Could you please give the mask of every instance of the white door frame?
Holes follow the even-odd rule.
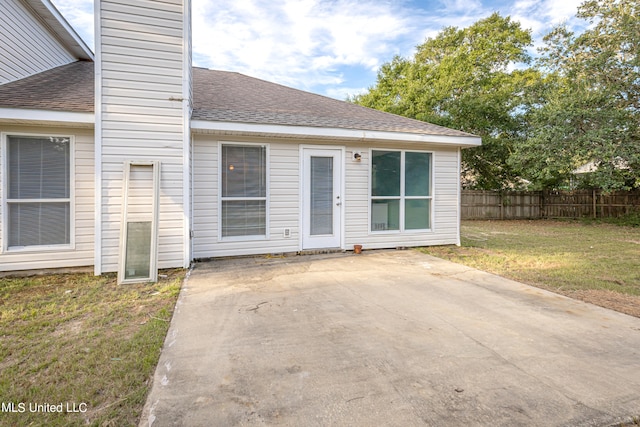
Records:
[[[345,201],[345,148],[337,146],[322,146],[300,145],[300,152],[300,244],[301,250],[312,249],[344,248]],[[314,155],[334,156],[334,192],[333,196],[334,210],[334,236],[310,237],[309,198],[309,174],[308,159]]]

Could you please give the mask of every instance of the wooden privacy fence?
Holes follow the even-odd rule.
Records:
[[[640,211],[640,191],[624,191],[605,193],[599,190],[549,191],[500,191],[462,190],[462,208],[461,215],[462,219],[528,219],[551,218],[574,218],[589,217],[593,218],[616,217],[635,211]]]

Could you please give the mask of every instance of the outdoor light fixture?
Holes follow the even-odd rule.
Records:
[[[361,161],[362,156],[360,152],[353,152],[353,160],[356,161]]]

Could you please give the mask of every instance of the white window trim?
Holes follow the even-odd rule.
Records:
[[[2,182],[2,244],[0,247],[0,253],[33,253],[57,251],[70,251],[75,250],[75,233],[76,229],[75,222],[75,136],[66,134],[44,133],[12,132],[2,132],[0,136],[2,163],[0,169],[0,178]],[[48,138],[52,137],[63,138],[68,138],[70,142],[69,152],[70,184],[70,189],[69,198],[59,199],[18,199],[14,200],[8,198],[8,158],[7,154],[8,138],[11,136],[37,137]],[[8,224],[8,204],[13,203],[26,202],[24,201],[55,202],[68,202],[70,210],[70,240],[69,244],[51,245],[43,245],[20,247],[9,247]]]
[[[435,203],[435,199],[434,195],[435,189],[434,174],[435,154],[433,151],[426,150],[406,149],[370,148],[369,152],[368,191],[368,235],[383,235],[388,234],[392,235],[401,234],[418,234],[433,233],[434,229],[433,225],[435,220],[434,215],[435,211],[434,207]],[[398,152],[401,154],[400,163],[400,196],[372,196],[372,190],[373,152],[378,151]],[[430,196],[405,196],[405,156],[407,152],[416,153],[425,153],[431,155],[430,174]],[[386,230],[376,231],[372,230],[372,223],[371,219],[372,213],[372,200],[399,200],[399,218],[400,222],[398,230]],[[405,229],[405,200],[430,200],[430,228],[424,229]]]
[[[217,194],[218,220],[217,218],[218,227],[217,234],[219,243],[225,242],[266,241],[270,239],[270,147],[268,143],[243,142],[235,141],[218,141],[218,153],[217,166],[218,170],[217,177]],[[252,197],[242,198],[242,200],[248,200],[265,201],[265,234],[252,236],[236,236],[222,237],[222,202],[228,200],[234,200],[239,198],[222,198],[222,149],[223,145],[250,146],[265,147],[265,180],[266,190],[265,197]]]

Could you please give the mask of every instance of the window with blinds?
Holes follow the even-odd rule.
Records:
[[[333,196],[334,192],[333,185],[333,158],[329,157],[311,156],[310,161],[310,235],[329,235],[333,234]]]
[[[8,218],[7,247],[13,249],[38,246],[69,245],[71,241],[71,148],[71,139],[66,137],[16,136],[7,136],[6,153],[6,163],[7,191],[6,206]]]
[[[267,175],[266,170],[266,147],[259,145],[249,145],[223,144],[221,148],[221,207],[220,211],[221,231],[221,238],[252,236],[266,236]]]

